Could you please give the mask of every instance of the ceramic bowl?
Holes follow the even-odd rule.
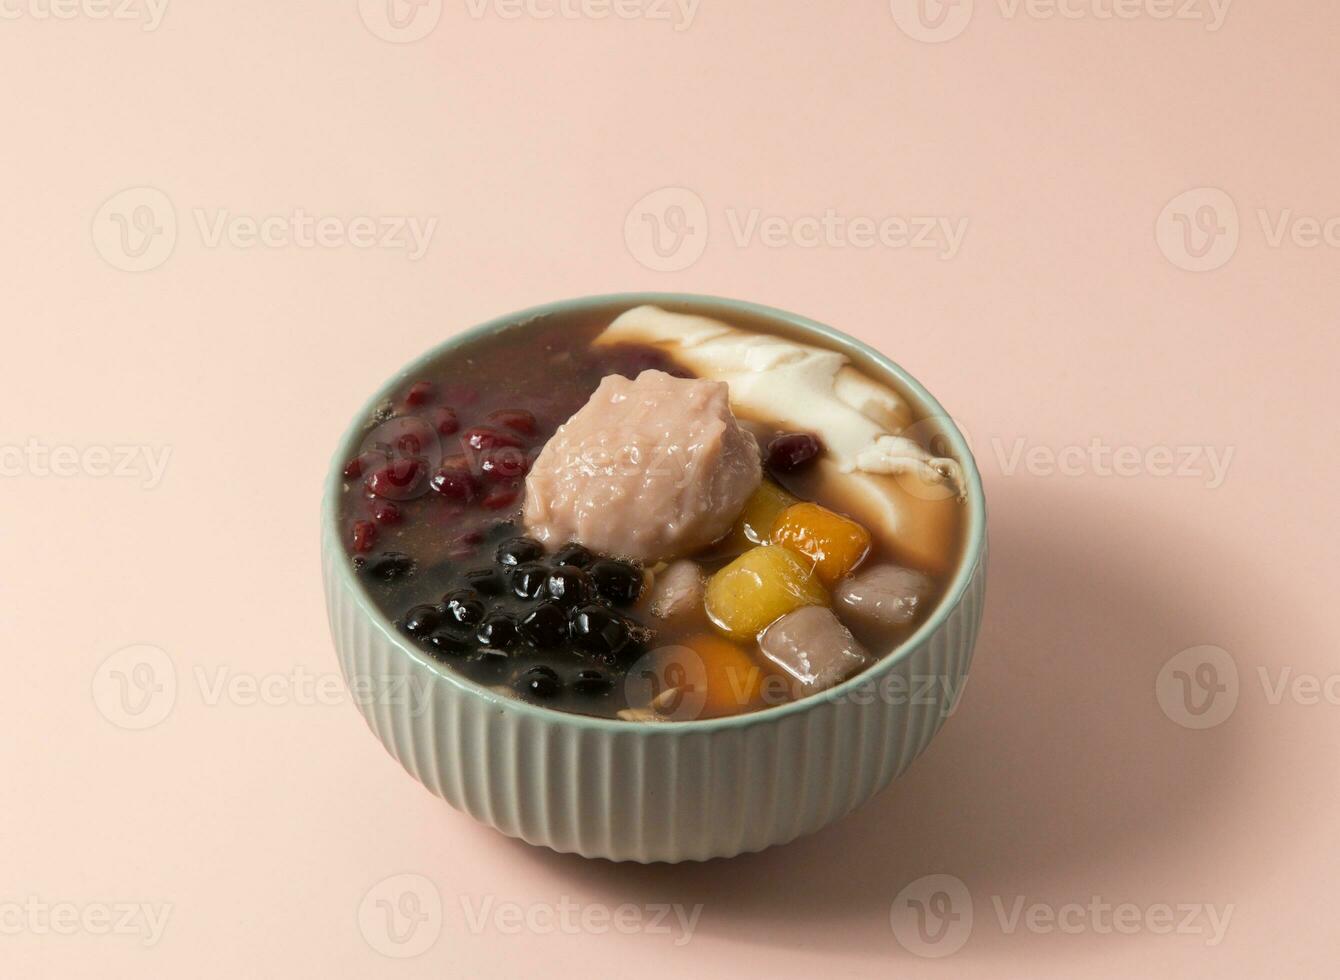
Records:
[[[985,598],[986,512],[979,474],[963,437],[930,393],[890,359],[832,328],[786,312],[732,300],[677,294],[628,294],[565,301],[498,318],[446,341],[382,387],[356,419],[337,449],[325,489],[322,522],[323,573],[330,625],[343,674],[370,728],[407,771],[445,801],[505,834],[562,852],[640,862],[703,860],[755,851],[816,831],[862,804],[911,764],[953,711],[967,675]],[[928,416],[945,420],[943,436],[965,471],[968,513],[964,555],[939,607],[910,637],[866,672],[820,695],[746,714],[719,719],[665,723],[631,723],[551,710],[512,699],[472,682],[410,646],[364,593],[342,545],[337,517],[344,461],[354,454],[374,406],[424,364],[472,337],[545,315],[616,313],[648,302],[678,311],[760,324],[843,351],[911,397]]]

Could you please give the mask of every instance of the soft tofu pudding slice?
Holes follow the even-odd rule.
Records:
[[[547,442],[527,477],[524,519],[531,534],[542,542],[558,545],[572,540],[604,554],[655,562],[699,552],[727,534],[761,480],[761,463],[755,437],[739,425],[730,407],[728,385],[713,381],[679,378],[651,369],[632,380],[618,376],[606,377],[586,404]]]

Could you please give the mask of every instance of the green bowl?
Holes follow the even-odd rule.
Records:
[[[377,391],[339,442],[326,484],[322,518],[322,560],[329,621],[344,676],[369,727],[410,774],[451,805],[513,837],[563,852],[639,862],[701,860],[754,851],[815,831],[855,808],[889,783],[918,756],[954,709],[965,682],[985,598],[986,508],[979,474],[964,438],[940,404],[907,372],[879,352],[835,329],[787,312],[741,301],[685,294],[635,293],[566,300],[497,318],[449,339],[411,364]],[[447,350],[520,322],[553,315],[613,316],[644,303],[766,328],[843,351],[864,369],[909,395],[926,416],[935,418],[965,473],[967,521],[963,556],[938,607],[916,631],[869,670],[824,693],[747,714],[708,720],[655,723],[624,722],[552,710],[501,695],[428,658],[405,640],[365,593],[344,550],[338,519],[344,464],[358,449],[376,405]]]

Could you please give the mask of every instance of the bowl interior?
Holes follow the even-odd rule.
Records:
[[[938,606],[916,630],[869,669],[824,692],[749,713],[708,720],[644,723],[607,719],[556,710],[500,695],[431,659],[403,640],[398,630],[366,594],[347,561],[326,562],[355,596],[358,608],[403,654],[460,688],[507,709],[540,716],[549,723],[665,734],[673,734],[760,724],[841,697],[864,684],[875,681],[923,644],[940,626],[961,600],[985,546],[986,507],[979,472],[963,435],[937,400],[912,376],[884,354],[840,331],[798,315],[740,300],[680,293],[627,293],[564,300],[499,317],[453,336],[421,356],[380,386],[355,417],[336,450],[325,486],[322,520],[323,549],[344,552],[337,524],[344,463],[357,449],[375,408],[411,375],[415,375],[446,352],[477,337],[546,317],[571,316],[608,321],[630,308],[650,303],[671,311],[714,317],[735,325],[777,333],[798,341],[809,340],[842,351],[862,370],[891,384],[911,398],[920,416],[934,421],[952,456],[960,462],[965,476],[967,512],[960,559]]]

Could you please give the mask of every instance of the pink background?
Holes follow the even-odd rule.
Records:
[[[1236,1],[1221,24],[1155,17],[1137,0],[1134,19],[1103,18],[1112,0],[1070,0],[1075,20],[983,0],[958,35],[928,44],[882,1],[703,0],[691,22],[519,16],[448,0],[430,34],[410,44],[385,40],[364,24],[357,2],[172,1],[155,31],[142,20],[40,19],[46,0],[11,0],[0,23],[0,256],[7,369],[0,395],[0,597],[9,674],[0,689],[0,973],[9,976],[1034,976],[1328,976],[1340,947],[1334,916],[1340,701],[1334,634],[1335,390],[1340,242],[1272,241],[1274,221],[1336,217],[1340,7],[1311,0]],[[472,323],[553,298],[645,288],[733,295],[803,312],[878,345],[924,380],[970,432],[991,501],[990,600],[963,707],[906,777],[832,829],[781,849],[707,866],[631,868],[558,856],[505,839],[446,807],[401,772],[347,703],[310,703],[292,680],[333,675],[316,560],[319,486],[334,442],[366,395],[411,356]],[[427,254],[375,248],[210,245],[194,214],[287,215],[437,217]],[[960,251],[739,242],[731,228],[757,207],[762,215],[936,216],[969,221]],[[1022,895],[1026,903],[1233,906],[1221,944],[1188,932],[1112,934],[1088,920],[1073,935],[1001,922]],[[467,908],[553,909],[565,899],[589,908],[703,903],[692,939],[652,932],[470,929]],[[975,913],[967,943],[940,961],[906,949],[889,916],[899,890],[932,872],[960,879]],[[1157,701],[1160,671],[1176,653],[1205,645],[1223,648],[1239,679],[1236,708],[1211,728],[1189,729]],[[421,956],[398,960],[358,912],[370,889],[404,873],[441,899],[440,929]],[[667,185],[703,202],[702,255],[677,272],[648,269],[630,208]],[[125,272],[101,205],[125,189],[149,186],[171,201],[176,246],[155,269]],[[177,691],[159,725],[121,728],[103,686],[122,649],[142,644],[164,650]],[[19,902],[78,908],[132,902],[169,910],[162,937],[51,931]],[[94,459],[59,477],[19,449],[36,446],[170,448],[162,480],[102,475]],[[1095,442],[1136,454],[1122,476],[1075,454]],[[1200,470],[1168,475],[1151,447],[1198,447]],[[232,677],[271,693],[214,696],[216,679]],[[1208,470],[1207,452],[1232,455],[1220,486]],[[1203,240],[1217,269],[1193,273]]]

